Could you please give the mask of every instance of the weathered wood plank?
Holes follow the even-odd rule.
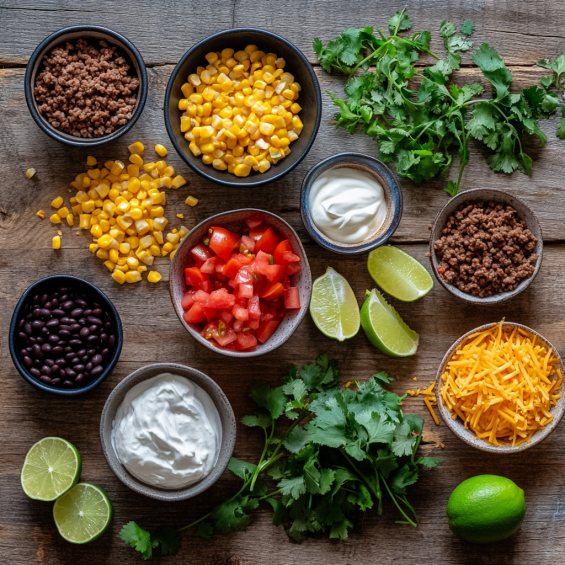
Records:
[[[0,147],[3,157],[0,161],[1,194],[0,205],[5,212],[0,217],[0,228],[6,247],[15,248],[33,238],[41,238],[45,246],[49,246],[54,227],[47,220],[41,221],[34,215],[38,209],[48,212],[50,202],[59,194],[65,196],[70,181],[83,169],[88,151],[66,147],[48,138],[34,124],[25,105],[22,69],[2,69],[0,73]],[[167,205],[167,217],[177,223],[176,214],[182,212],[186,217],[185,223],[189,228],[212,214],[239,207],[264,207],[286,218],[304,239],[308,238],[297,213],[302,181],[308,170],[321,160],[341,151],[355,151],[378,156],[377,144],[361,132],[351,135],[344,130],[335,130],[332,120],[335,110],[327,91],[343,94],[344,77],[327,74],[318,67],[317,72],[323,93],[323,118],[317,139],[305,160],[285,178],[260,189],[230,191],[193,173],[171,149],[167,158],[190,182],[171,197]],[[522,197],[538,215],[547,241],[564,240],[561,211],[565,205],[565,193],[559,172],[565,143],[555,137],[556,121],[544,121],[541,126],[548,139],[547,147],[539,149],[532,140],[526,140],[526,147],[531,146],[535,172],[531,178],[519,172],[509,175],[493,172],[485,161],[489,151],[477,144],[471,143],[471,162],[465,169],[462,186],[466,188],[485,186],[506,189]],[[172,66],[150,68],[150,93],[143,116],[124,138],[93,152],[101,160],[127,156],[126,146],[139,138],[150,147],[157,142],[170,146],[163,119],[163,97]],[[446,179],[417,185],[406,179],[399,179],[404,197],[404,211],[402,220],[393,240],[397,242],[428,241],[428,227],[448,198],[442,189],[447,183]],[[516,89],[534,84],[542,73],[541,69],[516,68],[514,72]],[[463,69],[459,75],[460,83],[477,82],[482,76],[474,69]],[[190,193],[202,202],[192,210],[183,202]],[[73,236],[64,240],[64,245],[85,245],[84,238]],[[36,178],[29,182],[23,174],[30,165],[38,171]],[[456,177],[456,162],[450,176]],[[148,156],[154,155],[149,148]]]
[[[79,561],[83,564],[137,560],[117,537],[120,526],[132,518],[147,526],[190,523],[235,490],[238,481],[226,474],[212,491],[190,502],[169,505],[142,498],[122,486],[107,467],[99,444],[98,421],[107,395],[126,374],[147,363],[168,360],[189,364],[212,376],[226,392],[238,419],[253,408],[247,395],[250,382],[261,377],[276,386],[288,362],[310,362],[320,350],[326,350],[339,361],[342,383],[355,378],[364,379],[381,369],[400,377],[391,387],[396,392],[427,386],[433,379],[442,356],[456,338],[476,326],[506,317],[538,329],[561,351],[565,351],[565,323],[559,313],[565,284],[561,275],[565,266],[565,245],[548,245],[541,272],[530,288],[515,301],[490,309],[479,309],[461,304],[438,285],[423,299],[410,305],[392,301],[409,325],[421,334],[418,355],[408,359],[389,359],[372,348],[362,333],[343,344],[322,337],[308,316],[292,339],[272,356],[226,363],[224,358],[197,345],[180,325],[171,307],[166,280],[155,286],[144,284],[118,287],[84,249],[65,249],[58,260],[37,240],[26,253],[16,257],[13,250],[0,250],[0,317],[7,322],[16,302],[26,286],[41,276],[53,273],[80,273],[105,291],[118,307],[125,329],[125,343],[120,362],[112,375],[91,395],[69,401],[45,396],[22,381],[8,358],[6,330],[0,334],[0,360],[5,368],[0,378],[3,394],[0,412],[2,427],[3,464],[0,468],[0,490],[4,504],[0,527],[0,552],[11,564],[30,563],[41,547],[46,565]],[[422,521],[417,530],[394,524],[395,509],[386,503],[384,518],[370,512],[348,542],[337,544],[324,539],[310,540],[299,546],[290,543],[281,529],[271,525],[269,511],[259,512],[248,532],[219,537],[211,545],[186,537],[181,555],[166,562],[181,563],[197,553],[201,564],[260,564],[268,560],[277,565],[301,562],[305,559],[316,565],[331,561],[337,564],[368,561],[377,552],[381,563],[429,563],[538,563],[541,553],[555,562],[565,547],[560,469],[565,460],[560,446],[565,437],[562,425],[547,442],[524,454],[505,459],[478,452],[460,443],[443,425],[436,428],[419,397],[405,400],[405,410],[418,412],[425,419],[425,441],[421,452],[445,458],[442,467],[427,473],[409,495]],[[117,512],[111,532],[86,548],[69,547],[54,530],[49,505],[28,501],[19,488],[19,471],[29,445],[47,435],[61,435],[76,444],[83,456],[83,478],[106,488]],[[466,477],[488,472],[507,475],[525,489],[529,512],[520,534],[511,541],[487,547],[470,546],[454,539],[446,526],[443,510],[452,489]],[[314,276],[319,276],[329,264],[347,276],[359,300],[372,283],[361,259],[338,257],[309,242],[306,249]],[[235,457],[254,459],[259,455],[261,438],[255,431],[239,426]],[[425,245],[410,245],[402,247],[428,267]],[[445,451],[434,447],[439,440],[445,443]]]
[[[485,0],[469,1],[436,0],[432,2],[410,0],[400,5],[392,0],[369,3],[363,0],[326,0],[320,3],[315,0],[264,2],[253,0],[224,0],[211,4],[202,0],[153,2],[147,0],[121,2],[119,11],[112,0],[81,0],[80,7],[72,0],[44,0],[40,3],[33,1],[1,0],[0,5],[0,19],[3,31],[0,37],[0,63],[24,64],[40,41],[49,34],[65,26],[89,23],[109,27],[125,35],[137,46],[148,64],[175,64],[189,47],[213,33],[232,27],[257,27],[278,33],[296,44],[313,63],[317,60],[311,44],[315,36],[327,41],[333,39],[348,27],[363,27],[369,25],[386,30],[390,16],[405,5],[417,31],[431,30],[434,40],[432,47],[441,53],[443,47],[438,34],[440,22],[444,19],[453,21],[458,25],[466,19],[474,20],[477,28],[474,38],[477,44],[486,42],[494,46],[509,64],[533,64],[541,58],[557,56],[565,51],[565,35],[561,24],[565,16],[565,7],[562,3],[537,0],[510,4]]]

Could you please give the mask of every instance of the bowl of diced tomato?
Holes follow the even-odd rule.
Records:
[[[173,305],[182,324],[195,339],[208,348],[231,357],[245,357],[262,355],[277,348],[289,339],[304,318],[310,302],[312,286],[311,273],[303,246],[293,228],[281,218],[269,212],[255,209],[242,209],[216,215],[199,224],[182,240],[171,262],[170,288]]]

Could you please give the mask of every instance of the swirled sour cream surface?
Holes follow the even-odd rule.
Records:
[[[115,416],[112,432],[112,443],[120,461],[131,474],[146,484],[166,489],[183,488],[206,477],[216,464],[221,446],[222,432],[220,416],[210,396],[200,387],[185,377],[165,373],[137,384],[128,391]]]
[[[314,181],[310,190],[309,201],[310,212],[315,225],[328,237],[339,243],[352,244],[361,242],[373,236],[383,224],[386,218],[387,210],[383,189],[380,183],[369,173],[349,167],[343,167],[326,170]]]

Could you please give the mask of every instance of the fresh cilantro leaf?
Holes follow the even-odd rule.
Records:
[[[389,21],[389,30],[391,35],[393,35],[398,31],[403,31],[407,30],[411,28],[413,24],[404,10],[395,13]]]
[[[406,487],[415,483],[418,478],[418,471],[416,466],[412,464],[406,464],[395,472],[391,482],[391,487],[393,491],[399,494],[406,494]]]
[[[559,104],[559,98],[555,95],[550,93],[546,93],[544,97],[541,106],[542,110],[547,113],[551,113],[555,111]]]
[[[373,379],[378,382],[385,386],[386,386],[395,380],[395,378],[391,376],[390,376],[385,372],[380,372],[372,376],[372,380]]]
[[[288,520],[288,516],[286,508],[280,500],[273,498],[269,497],[264,500],[270,504],[273,509],[273,516],[272,521],[275,526],[280,526]]]
[[[460,31],[463,35],[470,36],[474,32],[475,28],[475,27],[474,23],[470,20],[465,20],[461,26]]]
[[[279,487],[283,495],[288,495],[297,500],[301,495],[306,493],[306,488],[305,483],[304,476],[300,476],[287,479],[283,479],[278,483],[278,487]]]
[[[211,523],[207,521],[201,521],[195,533],[196,536],[202,539],[207,540],[211,539],[214,532],[214,529]]]
[[[386,480],[392,471],[398,468],[398,464],[395,455],[388,450],[382,449],[378,450],[378,456],[375,460],[375,469],[379,471]]]
[[[161,527],[156,532],[151,534],[151,543],[154,549],[158,545],[160,545],[160,550],[162,555],[172,555],[177,553],[180,547],[181,540],[178,531],[171,527]]]
[[[123,526],[119,534],[121,539],[137,551],[141,553],[144,560],[149,560],[152,556],[152,551],[151,536],[149,532],[141,528],[135,523],[135,522],[131,521],[129,523]]]
[[[297,453],[308,443],[309,437],[307,430],[302,426],[298,426],[292,430],[292,431],[286,438],[283,443],[284,447],[291,453]]]
[[[560,139],[565,139],[565,117],[564,117],[560,119],[556,132],[556,136]]]
[[[344,519],[343,521],[333,525],[331,528],[329,536],[331,539],[335,539],[346,540],[348,537],[348,529],[354,526],[348,519]]]
[[[423,421],[421,417],[415,414],[406,414],[403,418],[403,422],[405,422],[409,425],[411,432],[417,433],[421,433],[423,429]]]
[[[417,462],[428,468],[433,468],[437,466],[438,464],[442,462],[442,459],[438,459],[430,457],[422,457],[424,458],[420,458]]]
[[[368,434],[368,443],[379,443],[390,444],[393,439],[395,428],[394,424],[385,420],[386,419],[377,413],[363,412],[356,415],[356,419],[366,430]]]
[[[554,83],[554,75],[548,75],[546,76],[540,77],[540,82],[545,89],[549,89]]]
[[[459,188],[456,182],[452,180],[450,180],[447,185],[444,189],[445,192],[451,197],[455,196],[458,192],[458,188]]]
[[[451,37],[454,33],[455,35],[455,26],[452,22],[448,22],[444,20],[440,25],[440,29],[439,32],[441,36],[445,39]]]
[[[411,455],[413,449],[416,442],[416,437],[412,435],[412,431],[408,422],[404,421],[396,427],[394,434],[394,440],[392,444],[392,450],[395,455],[400,456],[404,456]]]
[[[272,418],[268,415],[264,413],[260,413],[256,415],[245,416],[241,418],[241,423],[249,427],[260,427],[265,429],[272,424]]]
[[[308,390],[312,390],[315,389],[322,376],[322,369],[319,365],[315,364],[310,364],[302,367],[299,374],[301,378]]]
[[[229,500],[215,507],[211,515],[212,519],[216,521],[216,528],[220,531],[236,531],[243,530],[249,524],[250,516],[246,513],[250,510],[256,509],[259,505],[258,499],[247,496],[240,496],[233,499]]]
[[[296,379],[285,384],[282,388],[284,393],[289,396],[293,397],[296,401],[300,403],[306,397],[308,390],[306,385],[304,381],[300,379]]]
[[[257,465],[236,459],[237,458],[232,457],[229,462],[228,469],[241,479],[245,480],[251,476],[252,476],[256,469],[257,469]]]

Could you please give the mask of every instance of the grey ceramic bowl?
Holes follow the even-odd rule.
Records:
[[[108,28],[92,25],[80,25],[63,28],[50,35],[40,43],[30,58],[27,66],[24,86],[27,106],[33,118],[41,129],[52,138],[62,143],[76,147],[93,147],[103,145],[120,137],[133,127],[143,111],[148,92],[148,80],[145,66],[142,56],[134,45],[122,35]],[[80,138],[65,133],[52,126],[39,110],[34,95],[35,80],[41,65],[44,55],[54,47],[60,44],[78,39],[105,40],[110,44],[117,46],[126,56],[131,67],[130,72],[139,79],[140,84],[136,92],[137,96],[136,105],[129,122],[112,133],[98,138]]]
[[[455,352],[470,335],[490,328],[494,324],[486,324],[470,331],[457,340],[446,353],[439,367],[436,379],[436,388],[437,407],[443,421],[454,435],[469,445],[482,451],[500,454],[510,454],[524,451],[545,440],[558,425],[565,413],[565,396],[560,397],[550,412],[554,415],[554,419],[544,428],[533,435],[529,443],[524,443],[519,446],[513,447],[509,445],[494,446],[480,439],[469,429],[465,429],[460,417],[453,421],[452,415],[442,401],[440,390],[443,384],[442,376],[447,368],[447,364]],[[538,343],[553,350],[553,353],[559,360],[556,366],[565,375],[565,370],[560,356],[551,343],[536,331],[524,325],[508,322],[503,322],[503,327],[511,329],[516,327],[531,335],[535,335]]]
[[[494,305],[510,299],[523,292],[533,281],[541,268],[543,249],[543,241],[541,228],[538,220],[531,208],[520,199],[514,195],[498,189],[482,188],[475,188],[463,192],[450,199],[438,214],[432,228],[430,236],[430,258],[433,273],[442,286],[449,292],[458,298],[472,304],[483,305]],[[512,206],[516,210],[518,217],[526,222],[527,227],[537,239],[535,253],[538,257],[534,272],[530,278],[524,280],[512,291],[501,293],[483,298],[477,297],[462,291],[442,279],[438,272],[438,262],[434,248],[434,242],[440,238],[449,216],[453,214],[461,204],[479,201],[492,201]]]
[[[174,308],[183,326],[194,339],[212,351],[231,357],[243,358],[263,355],[276,349],[286,342],[299,326],[309,307],[312,290],[312,277],[305,251],[296,233],[290,225],[281,218],[270,212],[262,210],[248,208],[218,214],[200,223],[184,238],[174,254],[170,269],[170,293]],[[198,244],[202,242],[210,227],[215,226],[224,227],[236,232],[244,225],[245,219],[257,212],[261,213],[266,219],[265,223],[273,228],[282,238],[290,240],[294,253],[300,257],[301,271],[291,277],[292,286],[298,286],[301,306],[299,310],[289,310],[274,333],[265,344],[257,344],[255,351],[231,351],[217,347],[204,338],[197,326],[186,323],[183,317],[182,298],[188,288],[185,281],[184,270],[190,258],[190,250]]]
[[[199,495],[215,483],[226,469],[234,449],[236,438],[236,421],[231,405],[220,387],[209,377],[196,369],[183,365],[171,363],[157,363],[140,368],[126,377],[117,385],[109,396],[102,411],[100,427],[100,434],[103,451],[109,466],[121,482],[136,492],[151,498],[164,501],[178,501],[188,499]],[[126,394],[131,388],[141,382],[165,372],[169,372],[187,378],[199,386],[209,394],[217,409],[222,423],[222,440],[219,457],[216,465],[208,476],[196,483],[181,489],[162,489],[150,486],[142,482],[129,473],[119,461],[111,441],[112,426],[116,413]]]
[[[391,170],[376,158],[358,153],[349,152],[338,154],[328,158],[314,166],[305,177],[302,185],[301,200],[301,214],[304,225],[313,239],[321,246],[331,251],[342,254],[358,254],[370,251],[386,243],[396,230],[401,219],[403,203],[401,191]],[[387,208],[387,216],[381,228],[371,237],[359,243],[351,244],[340,243],[330,238],[318,229],[312,218],[309,202],[312,185],[319,175],[331,169],[335,169],[349,167],[371,174],[383,186]]]

